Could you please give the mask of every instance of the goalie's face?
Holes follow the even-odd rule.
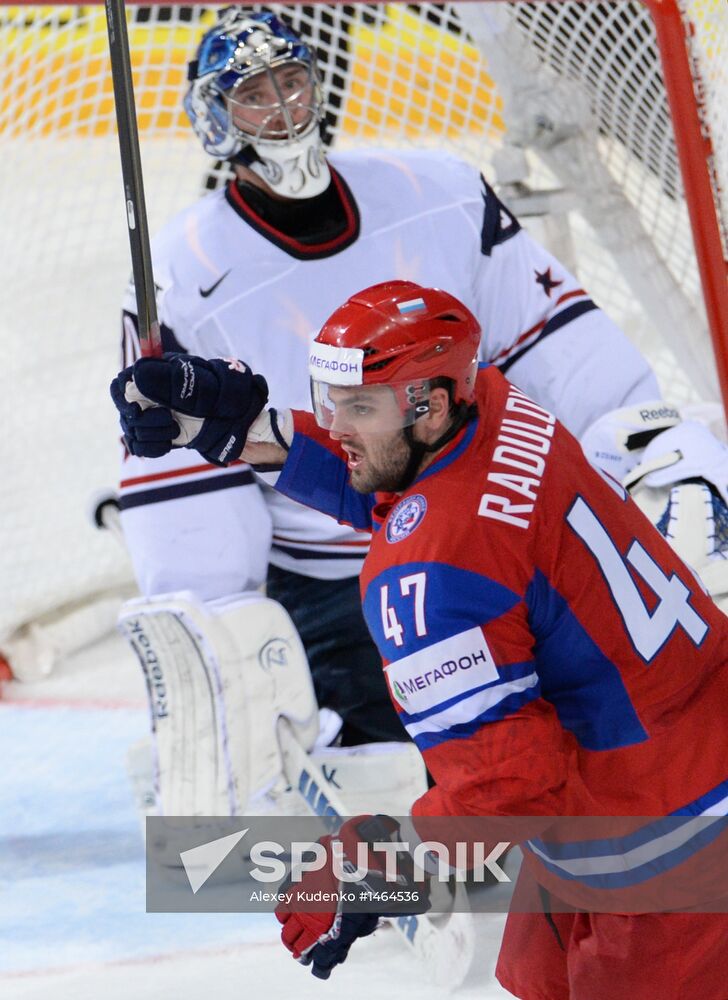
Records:
[[[226,97],[232,121],[240,131],[255,138],[271,140],[291,140],[304,131],[317,114],[316,82],[312,65],[300,62],[288,62],[273,68],[267,68],[240,82]]]

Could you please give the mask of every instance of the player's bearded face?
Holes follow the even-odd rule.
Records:
[[[410,460],[411,451],[402,427],[402,416],[393,394],[385,387],[359,387],[355,389],[330,389],[330,396],[335,409],[329,430],[332,438],[338,441],[345,452],[352,487],[363,494],[377,491],[396,492],[402,488],[402,481]]]
[[[359,493],[372,493],[377,491],[396,492],[402,488],[402,481],[410,459],[410,449],[405,437],[404,432],[400,431],[387,436],[380,435],[369,440],[355,439],[347,443],[342,442],[342,446],[347,453],[351,484]]]

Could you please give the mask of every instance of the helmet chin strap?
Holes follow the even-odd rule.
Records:
[[[323,193],[329,185],[331,176],[324,152],[318,121],[314,119],[308,129],[294,139],[260,139],[251,137],[248,144],[235,156],[234,161],[243,164],[260,177],[271,190],[282,197],[293,199],[308,199]]]
[[[400,478],[395,492],[403,492],[411,486],[417,475],[425,455],[438,451],[451,441],[468,422],[477,416],[477,407],[473,404],[469,404],[461,401],[456,406],[452,421],[447,430],[431,444],[415,439],[414,434],[414,424],[407,425],[403,430],[404,436],[409,448],[410,456],[407,465]]]

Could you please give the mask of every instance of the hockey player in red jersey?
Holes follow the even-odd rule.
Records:
[[[374,534],[360,582],[364,614],[382,656],[390,696],[436,782],[412,807],[413,816],[724,816],[728,810],[728,623],[696,579],[617,483],[588,465],[578,443],[553,416],[504,379],[494,367],[477,368],[478,321],[447,292],[391,281],[356,294],[330,317],[310,348],[313,413],[263,410],[259,384],[250,371],[180,355],[138,362],[119,376],[113,388],[125,432],[142,450],[150,439],[202,448],[208,456],[281,466],[276,489]],[[659,998],[721,1000],[728,996],[728,916],[699,914],[511,914],[496,971],[504,987],[525,1000],[652,1000]],[[344,959],[355,937],[372,929],[352,915],[282,914],[284,941],[296,958],[328,968]],[[526,850],[526,878],[563,886],[566,901],[580,886],[560,857]],[[658,838],[642,843],[656,867],[665,872],[679,861]],[[143,397],[172,411],[170,420],[153,419],[132,400]],[[613,888],[623,888],[631,870],[615,861]],[[716,884],[714,896],[700,899],[718,907],[724,888]],[[444,662],[469,664],[467,669],[438,671]],[[697,836],[688,851],[705,846]],[[612,889],[608,867],[603,888]]]

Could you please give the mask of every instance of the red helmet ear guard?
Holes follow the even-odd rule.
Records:
[[[333,313],[323,326],[312,346],[310,372],[313,378],[342,385],[366,384],[417,383],[439,377],[450,378],[454,384],[454,402],[470,402],[473,396],[481,331],[477,320],[459,300],[443,290],[423,287],[413,282],[396,280],[374,285],[354,295]]]

